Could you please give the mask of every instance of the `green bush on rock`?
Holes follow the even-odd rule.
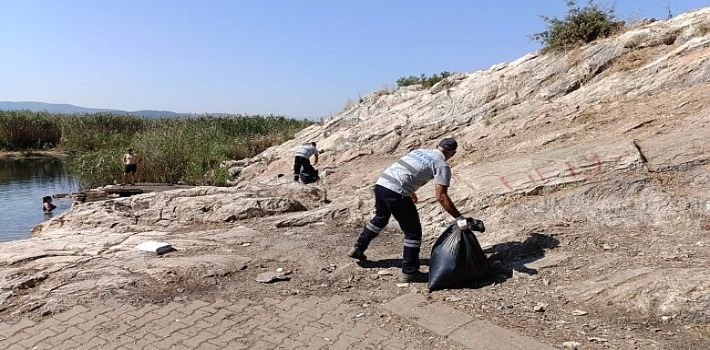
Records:
[[[610,36],[619,30],[623,26],[623,22],[616,21],[615,10],[613,6],[609,7],[604,7],[597,4],[592,0],[588,1],[587,6],[581,7],[577,5],[577,1],[573,0],[567,0],[566,2],[568,9],[564,19],[553,18],[543,15],[539,16],[548,24],[548,28],[544,31],[530,35],[531,40],[539,42],[543,45],[542,52],[558,52],[574,48],[591,42],[597,39]]]
[[[442,71],[441,73],[430,76],[426,76],[425,74],[421,74],[419,77],[411,75],[411,76],[399,78],[396,82],[398,87],[401,87],[415,85],[421,85],[426,88],[430,88],[442,80],[452,75],[452,73],[447,71]]]

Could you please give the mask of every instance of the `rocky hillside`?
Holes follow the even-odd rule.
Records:
[[[710,336],[710,128],[710,7],[663,21],[651,21],[615,36],[563,54],[533,54],[477,72],[452,76],[429,89],[414,86],[393,91],[377,91],[337,115],[298,134],[295,139],[235,164],[236,186],[228,189],[200,188],[143,195],[81,205],[36,228],[34,239],[3,244],[0,250],[0,317],[18,314],[47,315],[96,297],[136,302],[249,295],[255,298],[296,293],[311,295],[346,294],[352,302],[376,309],[368,315],[389,323],[379,305],[399,294],[422,290],[397,288],[387,273],[373,274],[344,256],[373,208],[371,187],[382,170],[410,149],[435,146],[440,138],[451,135],[459,140],[460,150],[451,161],[454,177],[450,194],[464,214],[484,220],[488,231],[478,237],[488,254],[504,268],[497,280],[477,288],[427,293],[431,300],[444,300],[460,310],[553,345],[583,343],[585,348],[648,349],[708,348]],[[301,185],[291,182],[292,158],[297,146],[306,141],[316,141],[322,150],[320,168],[323,179],[316,185]],[[427,240],[422,254],[450,221],[433,197],[433,185],[419,191],[420,212]],[[381,259],[377,268],[394,270],[401,253],[401,234],[393,220],[367,253],[370,258]],[[148,239],[170,241],[178,250],[157,260],[135,252],[135,245]],[[283,266],[294,272],[290,284],[263,287],[252,279],[260,272]]]
[[[578,271],[558,287],[566,297],[590,304],[611,305],[611,309],[625,308],[658,318],[664,315],[689,317],[707,323],[710,319],[710,248],[710,83],[710,7],[663,21],[649,21],[620,35],[562,54],[531,53],[513,62],[497,64],[489,69],[450,77],[427,90],[420,87],[401,88],[395,91],[377,91],[337,115],[300,133],[295,140],[270,149],[241,171],[241,183],[279,184],[278,173],[288,173],[294,149],[303,142],[315,140],[323,151],[321,171],[326,174],[323,183],[331,200],[354,197],[366,202],[357,212],[367,219],[371,205],[371,187],[380,172],[400,155],[416,147],[434,147],[438,139],[451,134],[464,145],[452,161],[454,179],[450,193],[464,213],[485,220],[490,231],[481,240],[491,244],[542,231],[566,243],[557,250],[569,269]],[[433,186],[420,189],[420,211],[428,236],[436,236],[449,218],[432,197]]]

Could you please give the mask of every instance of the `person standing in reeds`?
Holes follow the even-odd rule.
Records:
[[[130,185],[135,185],[136,179],[137,168],[137,164],[140,162],[140,158],[136,155],[132,149],[128,149],[126,154],[123,155],[122,161],[124,166],[123,181],[122,185],[125,185],[127,182],[127,178],[131,178]]]
[[[297,151],[294,158],[294,181],[299,182],[301,171],[305,173],[313,173],[314,169],[310,162],[310,157],[314,155],[314,163],[312,164],[317,164],[318,162],[319,153],[316,147],[316,142],[310,142],[301,146]]]

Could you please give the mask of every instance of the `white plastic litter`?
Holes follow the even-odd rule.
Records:
[[[155,253],[159,255],[166,253],[174,249],[171,244],[163,242],[151,241],[146,241],[136,246],[136,249],[143,251],[151,252]]]

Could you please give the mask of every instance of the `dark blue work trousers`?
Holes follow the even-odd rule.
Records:
[[[387,225],[392,215],[398,222],[400,227],[404,233],[404,244],[402,264],[402,273],[409,274],[419,270],[420,266],[419,256],[421,243],[422,231],[419,215],[413,200],[408,196],[403,196],[380,185],[376,185],[374,190],[375,196],[375,205],[376,211],[374,216],[365,226],[359,237],[355,246],[363,252],[367,249],[370,243]]]
[[[300,174],[303,170],[304,173],[312,174],[315,172],[313,167],[310,162],[311,159],[298,156],[294,156],[294,180],[299,182]]]

